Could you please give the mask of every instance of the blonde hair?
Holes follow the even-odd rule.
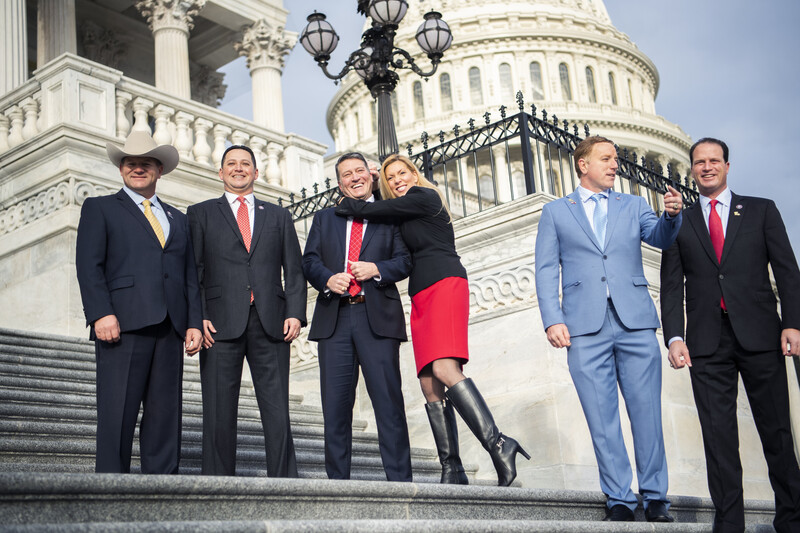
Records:
[[[385,171],[388,167],[394,163],[399,162],[403,163],[407,168],[411,172],[417,177],[417,186],[435,190],[441,199],[443,209],[447,212],[450,221],[452,224],[452,215],[448,207],[444,196],[440,189],[433,183],[420,173],[414,164],[408,157],[398,154],[391,154],[382,163],[380,173],[379,187],[383,198],[387,200],[397,198],[395,191],[389,186]]]

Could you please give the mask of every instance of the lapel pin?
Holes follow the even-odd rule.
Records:
[[[734,211],[734,216],[740,216],[740,213],[738,211]]]
[[[263,210],[264,208],[264,206],[263,205],[259,205],[258,208],[258,209]]]
[[[569,198],[568,199],[569,203],[573,205],[576,205],[576,203],[573,199]]]
[[[740,204],[737,204],[736,207],[736,209],[741,209],[744,207]]]
[[[171,211],[168,210],[167,212],[167,216],[170,218],[173,218],[173,216],[171,212]]]

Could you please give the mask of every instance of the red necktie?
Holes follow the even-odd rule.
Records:
[[[721,219],[716,209],[716,205],[719,203],[716,199],[710,200],[710,210],[708,222],[710,237],[719,263],[721,260],[724,243],[724,234]],[[720,305],[723,310],[727,310],[724,300],[724,298],[721,298]]]
[[[350,263],[350,261],[358,261],[362,242],[363,224],[363,219],[358,218],[354,218],[351,226],[350,239],[348,251],[348,257],[347,272],[352,274]],[[350,283],[348,289],[348,293],[352,296],[358,295],[361,291],[361,284],[354,278]]]
[[[244,243],[248,253],[250,252],[251,238],[251,234],[248,208],[246,204],[244,196],[239,196],[237,199],[240,203],[237,213],[237,223],[243,238]],[[253,301],[253,294],[251,290],[250,299],[251,304]]]

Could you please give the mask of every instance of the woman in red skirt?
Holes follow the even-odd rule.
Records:
[[[472,380],[463,376],[462,367],[468,360],[467,338],[469,311],[469,291],[466,272],[456,252],[452,219],[439,190],[421,174],[406,156],[391,155],[383,163],[379,184],[384,201],[370,203],[345,197],[336,210],[337,215],[399,223],[403,239],[411,253],[413,266],[409,279],[409,293],[412,300],[411,329],[416,367],[422,390],[427,402],[426,408],[442,466],[442,483],[468,484],[458,451],[458,435],[453,406],[490,455],[498,474],[498,486],[509,486],[516,476],[516,453],[531,458],[515,440],[500,433],[486,404]]]

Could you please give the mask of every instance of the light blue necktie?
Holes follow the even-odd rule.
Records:
[[[607,205],[603,202],[600,201],[605,198],[605,195],[601,193],[596,193],[591,196],[591,199],[595,201],[596,205],[594,210],[593,219],[594,232],[602,248],[605,242],[605,237],[607,222]]]

